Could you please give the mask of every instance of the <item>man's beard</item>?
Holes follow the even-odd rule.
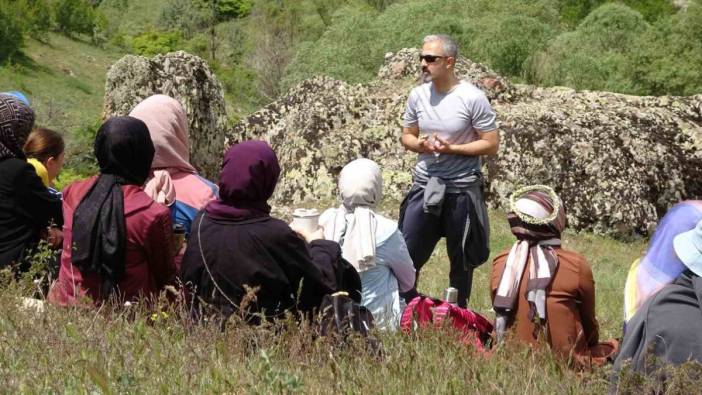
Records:
[[[424,69],[423,68],[421,74],[420,78],[424,84],[432,81],[432,77],[430,73]]]

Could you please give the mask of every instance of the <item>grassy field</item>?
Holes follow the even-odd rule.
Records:
[[[101,115],[106,73],[109,68],[121,55],[112,51],[99,48],[77,39],[71,39],[58,34],[51,34],[47,43],[29,39],[23,52],[24,56],[19,59],[16,64],[9,64],[0,67],[0,91],[19,90],[27,94],[37,115],[37,124],[64,132],[72,131],[77,128],[97,121]]]
[[[163,308],[166,314],[154,314],[154,310],[104,308],[100,311],[49,307],[42,315],[19,308],[16,296],[28,293],[22,282],[6,285],[0,292],[0,377],[3,393],[356,393],[404,394],[409,393],[487,393],[491,394],[534,393],[603,393],[607,391],[609,366],[590,372],[574,372],[554,360],[547,350],[510,345],[496,349],[490,356],[482,355],[439,332],[424,332],[412,337],[399,333],[376,333],[383,343],[384,357],[378,358],[365,351],[359,342],[340,349],[328,340],[314,338],[305,325],[287,321],[272,327],[250,327],[233,321],[224,333],[208,325],[192,325],[180,307]],[[644,241],[625,243],[593,235],[567,233],[564,238],[565,247],[582,252],[591,262],[597,284],[597,299],[602,337],[620,337],[622,309],[622,286],[628,266],[645,248]],[[448,266],[444,245],[440,245],[423,273],[420,291],[439,296],[446,285]],[[489,315],[488,263],[476,272],[471,308]],[[493,235],[492,247],[493,255],[513,242],[502,213],[492,212]],[[694,381],[682,380],[666,393],[692,393]]]

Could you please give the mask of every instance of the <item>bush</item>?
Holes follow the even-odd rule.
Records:
[[[641,14],[647,21],[652,22],[671,15],[675,13],[675,8],[672,0],[558,0],[558,6],[561,22],[568,28],[572,28],[576,26],[594,10],[605,3],[620,2]]]
[[[526,75],[529,82],[545,86],[560,85],[568,86],[578,89],[604,90],[629,93],[636,93],[629,76],[628,59],[633,55],[634,47],[640,35],[644,34],[650,27],[641,14],[622,4],[608,3],[596,9],[584,19],[575,31],[561,34],[550,43],[545,51],[535,54],[530,60],[527,66]]]
[[[226,20],[234,18],[241,18],[247,16],[251,11],[254,4],[253,0],[208,0],[211,1],[215,1],[216,11],[219,20]]]
[[[518,76],[523,74],[523,64],[529,53],[545,46],[548,39],[557,33],[558,15],[551,1],[535,1],[479,0],[468,2],[464,0],[425,0],[395,3],[379,14],[373,7],[362,7],[352,2],[334,14],[334,20],[320,39],[303,44],[298,50],[287,70],[284,85],[288,87],[305,78],[319,74],[323,74],[351,82],[363,82],[372,79],[383,61],[385,53],[407,47],[419,47],[423,37],[429,34],[442,33],[451,35],[459,43],[459,52],[474,61],[484,62],[509,75]]]
[[[47,34],[52,28],[52,23],[51,8],[46,1],[38,0],[21,0],[16,2],[18,3],[22,9],[22,15],[26,32],[32,37],[41,41],[46,41],[48,37]]]
[[[133,52],[140,55],[149,56],[171,52],[177,50],[181,41],[181,37],[180,33],[176,31],[166,32],[162,32],[150,31],[139,35],[130,39],[129,42]]]
[[[636,44],[635,54],[629,60],[632,82],[637,92],[641,94],[654,95],[672,94],[677,95],[689,95],[702,93],[702,26],[702,5],[692,3],[686,11],[659,21],[645,34],[640,37]]]
[[[11,0],[0,0],[0,62],[4,62],[20,51],[23,45],[23,22],[20,17],[16,4]]]
[[[495,38],[491,45],[485,45],[486,59],[493,69],[504,75],[513,76],[522,76],[524,72],[525,61],[534,53],[544,48],[553,35],[554,31],[550,26],[533,17],[521,16],[511,16],[501,19],[494,24],[494,29],[487,32],[481,41],[486,43],[490,41],[490,37]]]
[[[66,34],[92,34],[94,24],[95,12],[90,4],[84,0],[56,0],[54,4],[54,16],[58,30]]]

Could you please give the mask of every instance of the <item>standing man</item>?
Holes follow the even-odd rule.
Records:
[[[489,224],[484,198],[480,155],[495,155],[499,146],[499,135],[496,129],[495,114],[485,94],[475,86],[456,77],[457,44],[447,35],[430,35],[425,37],[420,58],[425,83],[411,90],[404,115],[401,142],[406,149],[418,153],[413,186],[401,205],[399,226],[404,236],[419,279],[420,270],[430,257],[439,239],[445,236],[450,264],[449,285],[458,289],[458,305],[465,308],[470,295],[474,268],[485,262],[489,254]],[[416,287],[404,295],[407,301],[417,295]]]

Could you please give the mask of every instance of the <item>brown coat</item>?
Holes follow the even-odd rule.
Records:
[[[595,314],[595,288],[592,272],[584,257],[574,252],[556,248],[559,262],[551,284],[547,290],[546,309],[547,342],[555,353],[567,358],[571,355],[582,364],[590,365],[590,358],[602,356],[602,345],[598,345],[599,330]],[[514,328],[515,336],[522,341],[532,344],[538,343],[538,331],[534,323],[528,319],[529,305],[525,296],[528,277],[528,268],[525,268],[520,285],[518,302],[513,322],[508,325]],[[491,278],[491,290],[493,300],[509,253],[509,249],[497,255],[493,262]],[[610,354],[613,350],[607,350],[606,354]]]

